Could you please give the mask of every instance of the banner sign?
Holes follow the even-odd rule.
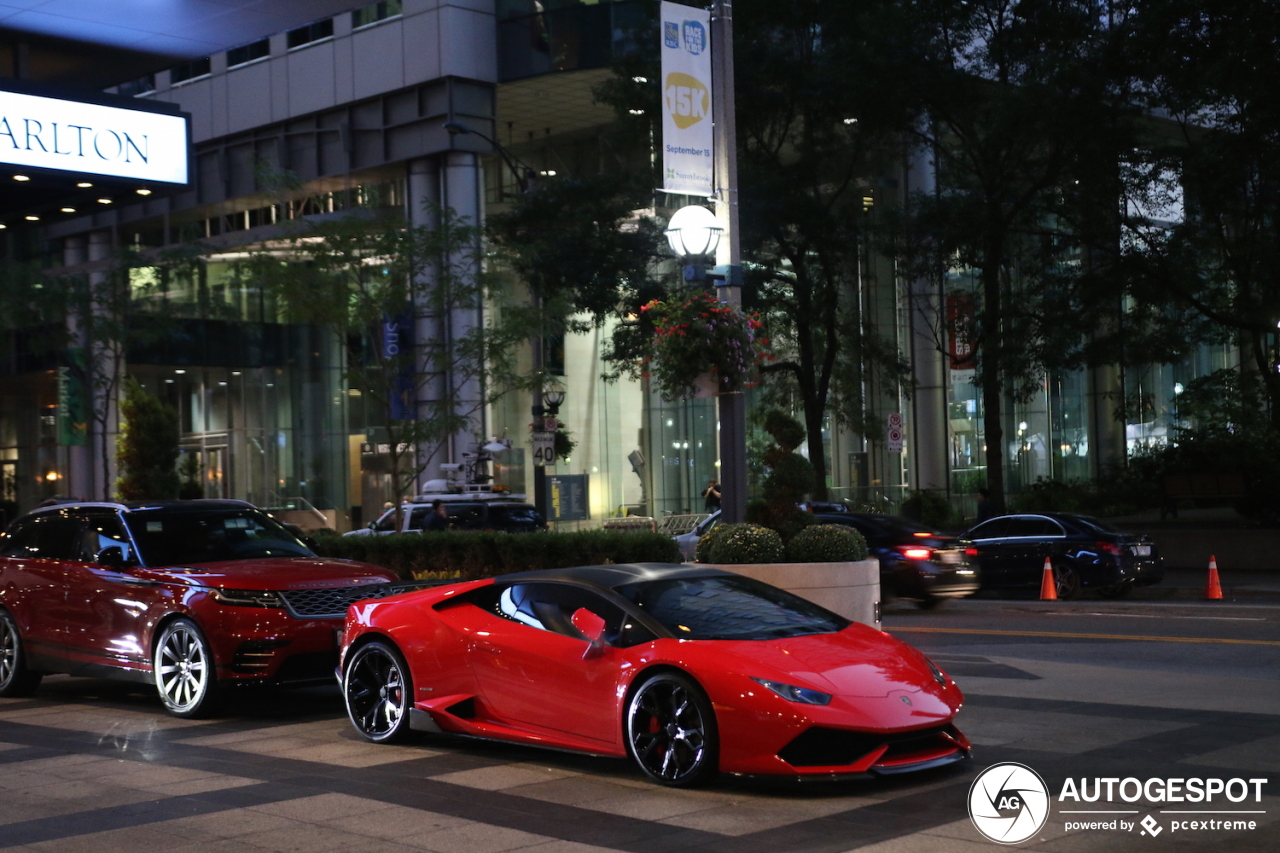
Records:
[[[547,514],[547,521],[585,520],[589,518],[589,475],[561,475],[547,476],[545,481]]]
[[[417,418],[415,373],[413,361],[414,343],[414,320],[412,309],[407,309],[405,313],[395,316],[384,314],[381,330],[382,344],[382,359],[398,367],[391,392],[389,417],[394,420],[413,420]]]
[[[189,182],[189,125],[185,115],[124,108],[0,90],[0,164],[183,185]]]
[[[703,196],[713,195],[713,133],[711,109],[711,48],[709,34],[710,12],[663,0],[661,4],[661,63],[663,114],[663,146],[664,188],[667,192]]]
[[[973,297],[963,294],[946,296],[946,307],[948,352],[951,370],[971,370],[977,367],[976,352],[972,341],[972,337],[975,321],[975,309]]]
[[[57,384],[58,402],[56,422],[58,444],[64,446],[84,446],[88,444],[88,402],[84,379],[85,367],[85,353],[83,348],[71,348],[67,353],[70,364],[57,367]]]

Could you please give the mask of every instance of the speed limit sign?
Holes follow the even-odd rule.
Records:
[[[535,466],[544,466],[554,464],[555,458],[555,434],[547,431],[535,431],[532,435],[532,442],[533,460]]]

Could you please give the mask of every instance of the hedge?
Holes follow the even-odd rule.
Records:
[[[542,533],[451,532],[410,533],[375,536],[321,536],[312,549],[321,556],[362,561],[387,568],[405,580],[456,577],[467,579],[492,577],[513,572],[587,565],[646,562],[681,563],[678,545],[669,537],[661,534],[588,531],[565,533]]]

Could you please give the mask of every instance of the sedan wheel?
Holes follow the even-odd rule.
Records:
[[[1058,599],[1067,600],[1077,598],[1081,590],[1081,583],[1079,575],[1073,567],[1063,564],[1054,564],[1053,571],[1056,591]]]
[[[209,714],[215,703],[216,681],[213,658],[207,641],[198,627],[188,619],[177,619],[166,626],[156,646],[154,665],[154,676],[158,692],[168,712],[179,717],[191,718]]]
[[[646,680],[634,693],[629,703],[625,723],[628,750],[640,769],[651,779],[663,785],[682,787],[698,785],[711,779],[718,771],[718,740],[714,712],[707,696],[693,680],[679,673],[661,673]]]
[[[18,697],[30,695],[40,683],[43,674],[27,670],[22,642],[15,622],[7,612],[0,611],[0,697]]]
[[[399,652],[392,646],[376,641],[362,646],[354,652],[347,666],[343,686],[348,715],[355,728],[370,741],[384,743],[403,739],[409,731],[409,705],[413,694],[407,666]]]

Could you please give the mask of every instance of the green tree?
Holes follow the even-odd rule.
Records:
[[[1092,0],[1041,2],[922,0],[881,19],[895,37],[872,39],[867,48],[877,52],[884,79],[917,114],[910,132],[936,162],[938,190],[912,197],[899,250],[905,263],[965,272],[973,281],[977,382],[980,387],[988,484],[996,511],[1004,511],[1004,395],[1025,396],[1038,386],[1047,369],[1079,362],[1090,331],[1104,326],[1099,314],[1119,304],[1118,292],[1109,299],[1084,300],[1074,286],[1088,262],[1084,236],[1072,231],[1071,218],[1081,210],[1111,226],[1116,195],[1115,162],[1130,129],[1124,98],[1128,87],[1116,71],[1117,26],[1103,18]]]
[[[1280,31],[1280,6],[1248,0],[1231,0],[1206,6],[1185,0],[1155,0],[1141,4],[1127,28],[1134,75],[1140,79],[1144,106],[1167,118],[1126,169],[1126,214],[1121,245],[1132,298],[1154,315],[1167,335],[1238,342],[1247,367],[1260,381],[1270,426],[1280,430],[1280,343],[1280,283],[1274,273],[1280,261],[1280,106],[1271,83],[1280,72],[1280,56],[1275,47]],[[1196,320],[1211,329],[1191,337]]]
[[[121,473],[116,485],[117,494],[121,500],[150,500],[173,499],[178,497],[180,480],[176,465],[179,452],[179,429],[177,412],[154,395],[149,393],[131,376],[124,381],[124,398],[120,406],[122,428],[117,438],[117,459]]]

